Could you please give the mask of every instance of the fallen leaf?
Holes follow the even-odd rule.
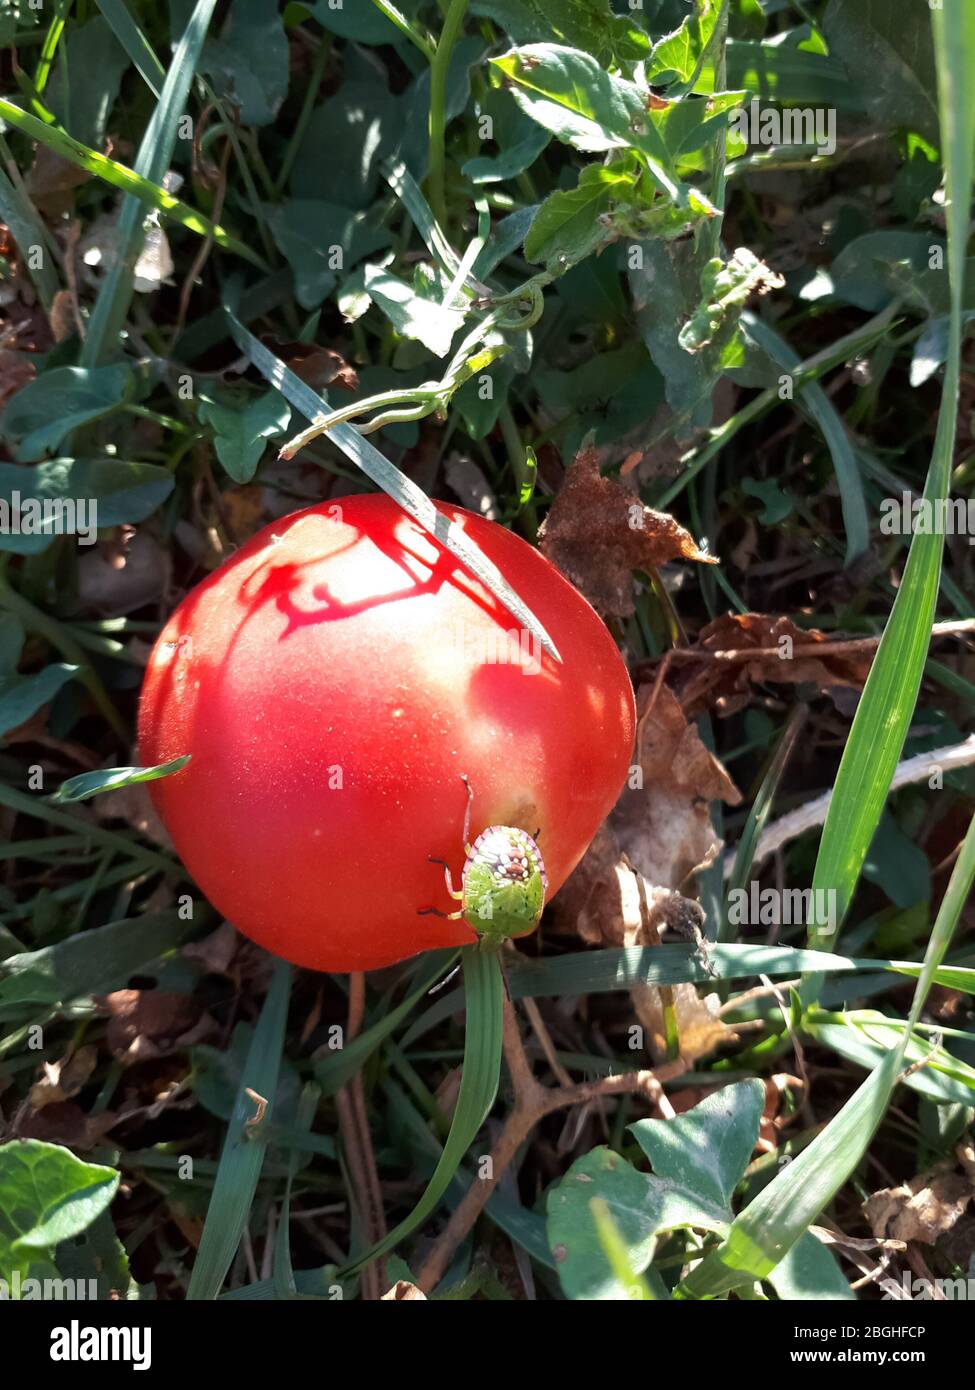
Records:
[[[96,1002],[109,1019],[106,1034],[107,1046],[117,1059],[127,1063],[157,1058],[206,1040],[214,1030],[213,1022],[203,1011],[201,1004],[191,996],[156,990],[123,989],[104,996],[96,997]]]
[[[381,1301],[405,1301],[426,1300],[426,1295],[415,1285],[405,1280],[398,1280],[382,1297]]]
[[[950,1159],[900,1186],[882,1189],[871,1195],[864,1204],[864,1212],[876,1238],[890,1238],[934,1244],[938,1237],[950,1232],[964,1215],[969,1204],[975,1195],[975,1187],[969,1172],[958,1172]]]
[[[314,344],[297,341],[282,342],[271,335],[263,335],[261,341],[302,380],[319,393],[331,384],[355,392],[359,386],[358,372],[337,351]]]
[[[34,1110],[39,1111],[49,1105],[65,1101],[76,1095],[88,1081],[97,1063],[97,1049],[92,1046],[85,1046],[55,1062],[43,1062],[42,1067],[42,1078],[31,1087],[29,1099]]]
[[[801,630],[790,618],[756,613],[736,614],[726,613],[701,630],[693,650],[711,654],[694,661],[680,660],[673,687],[688,717],[712,709],[724,718],[749,704],[754,687],[764,684],[790,684],[811,683],[823,691],[838,687],[861,689],[872,664],[872,652],[857,646],[848,653],[832,649],[819,656],[815,648],[838,640],[815,629]]]
[[[563,572],[602,614],[622,618],[634,613],[632,570],[653,570],[676,558],[714,564],[716,559],[700,549],[692,536],[669,515],[647,508],[636,494],[615,480],[600,475],[598,451],[584,447],[569,467],[562,487],[538,533],[540,550]]]

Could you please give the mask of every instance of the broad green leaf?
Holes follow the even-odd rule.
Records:
[[[475,184],[490,184],[515,177],[534,163],[549,142],[549,132],[522,112],[510,92],[502,88],[490,88],[479,103],[477,127],[479,133],[490,122],[490,135],[481,136],[486,151],[494,147],[497,152],[478,155],[467,160],[462,167],[462,173]]]
[[[851,1062],[872,1071],[890,1050],[901,1043],[905,1026],[903,1021],[890,1022],[885,1015],[873,1010],[852,1010],[842,1015],[831,1015],[814,1008],[804,1022],[804,1028],[817,1040]],[[905,1065],[922,1064],[905,1081],[911,1089],[938,1104],[975,1104],[975,1069],[946,1050],[944,1046],[934,1047],[927,1038],[916,1037],[905,1046]]]
[[[13,955],[0,962],[0,1018],[17,1018],[28,1006],[41,1006],[44,1011],[95,993],[108,993],[125,984],[132,975],[145,970],[156,960],[175,948],[193,928],[193,923],[183,920],[176,909],[119,921],[76,934],[41,950]]]
[[[106,1210],[101,1213],[84,1231],[60,1243],[54,1251],[53,1260],[60,1278],[76,1280],[76,1289],[81,1281],[91,1281],[95,1287],[98,1299],[107,1301],[119,1296],[126,1296],[132,1284],[127,1253],[116,1234],[110,1211]]]
[[[35,1140],[12,1140],[0,1146],[0,1276],[9,1281],[14,1270],[26,1271],[35,1255],[44,1255],[61,1242],[80,1235],[107,1209],[117,1190],[121,1176],[113,1168],[84,1162],[64,1147]]]
[[[52,263],[53,259],[45,245],[45,228],[30,200],[20,185],[13,183],[5,169],[0,168],[0,216],[21,252],[22,262],[37,290],[44,308],[48,309],[60,287],[57,273]],[[39,259],[29,255],[29,249],[34,246],[44,248]]]
[[[843,1274],[836,1257],[816,1236],[807,1231],[796,1243],[769,1275],[768,1281],[781,1301],[856,1301],[856,1296]]]
[[[171,471],[156,464],[129,462],[107,456],[103,458],[49,460],[30,468],[0,463],[0,516],[7,507],[12,521],[0,534],[0,549],[22,554],[36,554],[47,548],[58,533],[76,534],[83,544],[94,544],[97,529],[142,521],[152,514],[171,492],[175,483]],[[40,518],[40,525],[34,526],[35,510]],[[28,516],[32,517],[29,529],[23,524]]]
[[[689,1111],[667,1120],[645,1119],[627,1126],[647,1156],[656,1175],[680,1182],[700,1196],[727,1207],[748,1163],[757,1139],[765,1095],[763,1083],[757,1079],[721,1088],[707,1096]]]
[[[788,107],[820,107],[851,115],[861,114],[865,111],[864,84],[851,79],[839,59],[799,48],[795,44],[776,41],[729,40],[725,49],[728,86],[752,91],[763,103],[774,101]]]
[[[715,89],[716,49],[715,39],[718,21],[722,9],[727,7],[728,0],[694,0],[693,13],[686,16],[677,30],[657,41],[646,61],[646,74],[648,83],[666,86],[676,82],[680,87],[700,93],[712,93]]]
[[[83,144],[98,150],[103,149],[108,122],[118,95],[122,78],[129,65],[129,57],[113,37],[110,27],[101,16],[96,16],[83,25],[70,29],[61,42],[58,61],[48,95],[50,107],[68,133]]]
[[[418,294],[414,288],[388,270],[378,266],[368,265],[364,273],[364,285],[367,292],[402,336],[419,341],[435,356],[442,358],[448,354],[455,334],[464,322],[465,312],[460,309],[448,309],[435,301]]]
[[[607,1253],[592,1199],[604,1202],[625,1251],[627,1268],[638,1275],[648,1268],[659,1233],[690,1227],[725,1235],[734,1219],[729,1200],[746,1167],[757,1139],[765,1089],[757,1079],[721,1089],[676,1119],[640,1121],[629,1127],[652,1163],[653,1175],[641,1173],[610,1148],[598,1147],[574,1163],[564,1178],[550,1188],[546,1204],[548,1237],[564,1292],[572,1299],[616,1299],[633,1297],[633,1290],[620,1282],[616,1263]]]
[[[829,0],[821,22],[832,54],[846,65],[853,81],[859,84],[869,118],[880,127],[913,131],[936,143],[938,136],[937,84],[929,5],[921,4],[891,5],[888,0]]]
[[[281,17],[276,8],[267,6],[264,0],[236,0],[228,14],[228,22],[219,39],[211,37],[205,45],[199,69],[212,77],[217,94],[239,109],[242,123],[256,126],[267,125],[273,121],[287,95],[289,78],[289,47]]]
[[[634,188],[633,179],[592,163],[582,170],[576,189],[555,191],[539,206],[525,240],[525,256],[531,262],[544,264],[548,272],[556,274],[583,259],[612,237],[612,229],[606,221],[616,199],[624,199]]]
[[[949,283],[945,273],[945,249],[943,239],[933,233],[901,230],[882,230],[869,232],[847,243],[833,261],[828,278],[833,294],[869,312],[878,312],[896,299],[902,300],[917,312],[927,315],[947,313],[950,301]]]
[[[77,673],[79,667],[63,663],[52,664],[33,675],[20,675],[17,669],[20,652],[26,635],[18,619],[12,614],[0,611],[0,737],[22,724],[54,697],[63,684]]]
[[[41,374],[14,395],[4,410],[0,426],[22,461],[34,461],[55,450],[74,429],[103,417],[116,410],[131,397],[135,382],[131,370],[124,363],[110,366],[91,368],[65,366],[54,368]]]
[[[214,429],[217,457],[225,470],[236,483],[246,484],[253,478],[269,438],[282,434],[290,423],[291,409],[278,391],[273,390],[245,399],[224,397],[218,400],[202,394],[198,417]]]
[[[648,35],[626,15],[614,15],[610,0],[472,0],[471,13],[488,18],[499,27],[512,43],[522,44],[554,38],[564,45],[582,50],[606,65],[612,58],[638,60],[645,56],[650,46]]]
[[[265,205],[264,211],[276,243],[294,271],[296,297],[304,309],[316,308],[330,294],[337,282],[339,273],[348,271],[366,256],[389,245],[390,233],[386,228],[377,226],[367,214],[336,203],[307,199],[293,199],[280,205]]]
[[[116,790],[126,786],[153,781],[170,776],[184,768],[191,761],[191,755],[185,755],[169,762],[151,767],[120,767],[80,774],[64,781],[52,795],[51,800],[55,803],[79,802],[101,793]]]
[[[352,3],[336,4],[335,0],[318,0],[308,7],[309,11],[323,28],[345,39],[369,45],[395,44],[401,42],[403,37],[400,31],[371,3]],[[413,15],[418,7],[416,0],[397,0],[397,8],[408,17]]]

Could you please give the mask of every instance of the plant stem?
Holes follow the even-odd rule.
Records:
[[[435,50],[429,39],[413,28],[407,18],[387,0],[372,0],[372,2],[385,18],[396,27],[422,52],[429,62],[433,63],[435,55]]]
[[[442,227],[446,220],[446,208],[444,192],[445,159],[446,89],[450,61],[455,44],[462,28],[469,0],[450,0],[444,23],[431,64],[431,81],[429,119],[429,137],[428,188],[431,207],[437,221]]]

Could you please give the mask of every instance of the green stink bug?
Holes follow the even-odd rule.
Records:
[[[462,779],[467,789],[468,798],[464,821],[463,836],[466,857],[460,890],[455,889],[449,867],[444,861],[431,857],[431,862],[444,864],[447,892],[461,904],[457,912],[445,915],[434,908],[424,909],[421,915],[430,914],[445,916],[449,920],[465,920],[480,936],[484,945],[500,945],[506,938],[524,935],[534,930],[543,912],[548,881],[541,853],[535,838],[519,828],[497,825],[486,827],[471,844],[469,837],[474,794],[469,780],[465,774]]]

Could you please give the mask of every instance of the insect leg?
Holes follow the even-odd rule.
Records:
[[[470,829],[471,817],[474,795],[470,780],[466,774],[462,774],[462,780],[467,788],[468,798],[464,821],[463,836],[464,845],[466,854],[470,855],[472,851],[472,847],[470,843]]]
[[[459,911],[448,914],[437,908],[433,907],[418,910],[417,915],[435,915],[445,920],[451,921],[463,919],[463,912]]]
[[[447,890],[450,896],[459,901],[463,901],[463,893],[454,889],[450,868],[445,860],[432,856],[428,856],[429,862],[439,864],[443,866],[445,870],[445,879]]]

